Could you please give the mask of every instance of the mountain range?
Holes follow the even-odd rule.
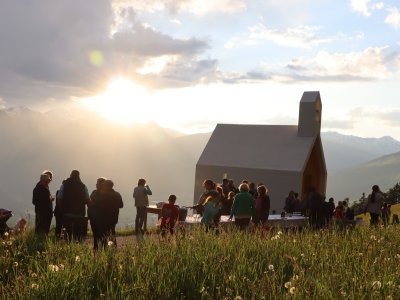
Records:
[[[33,212],[31,201],[32,190],[39,178],[40,173],[47,168],[55,173],[50,192],[55,193],[63,179],[67,178],[73,169],[78,169],[89,190],[93,190],[97,177],[104,176],[115,181],[115,188],[123,197],[125,206],[121,213],[120,224],[129,224],[133,222],[135,211],[131,194],[139,178],[146,178],[153,191],[152,202],[165,201],[169,194],[176,194],[180,203],[186,205],[193,203],[193,194],[195,165],[211,134],[210,133],[187,135],[152,124],[136,124],[124,126],[109,122],[94,114],[85,112],[52,112],[44,114],[24,108],[0,110],[0,206],[13,210],[16,216],[24,216]],[[322,137],[328,171],[328,185],[327,196],[340,200],[347,196],[354,200],[364,192],[368,194],[371,184],[381,184],[383,189],[393,186],[400,178],[397,173],[400,163],[400,142],[390,137],[374,138],[364,138],[348,136],[333,132],[324,132]]]

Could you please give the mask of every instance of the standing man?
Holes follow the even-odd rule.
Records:
[[[100,193],[97,198],[94,202],[94,209],[96,213],[96,222],[97,236],[94,235],[94,251],[98,250],[98,243],[100,239],[104,248],[106,247],[107,241],[109,238],[113,243],[116,247],[116,236],[115,227],[118,222],[119,214],[119,210],[123,207],[123,203],[121,195],[113,189],[114,183],[110,180],[105,180],[102,188]]]
[[[51,182],[51,178],[49,174],[45,173],[40,175],[40,180],[37,184],[33,191],[33,195],[32,202],[35,207],[35,234],[43,234],[48,235],[52,218],[53,211],[52,208],[52,202],[53,200],[49,188],[49,183]]]
[[[60,204],[64,219],[64,224],[69,242],[72,238],[76,238],[79,242],[86,233],[85,231],[87,227],[87,221],[85,217],[86,213],[86,209],[85,207],[89,201],[89,196],[87,187],[81,180],[79,171],[73,170],[69,178],[65,180],[59,191]]]
[[[152,195],[152,192],[147,184],[145,179],[139,179],[138,182],[138,186],[134,188],[133,197],[135,200],[135,205],[137,210],[136,214],[135,227],[135,232],[139,234],[139,232],[143,234],[144,232],[143,226],[146,218],[147,218],[146,213],[146,208],[149,204],[148,195]]]
[[[99,200],[100,196],[103,191],[104,187],[104,183],[105,183],[107,179],[103,177],[101,177],[97,179],[96,185],[96,189],[92,191],[92,192],[90,196],[90,202],[88,206],[88,210],[87,211],[93,235],[95,245],[95,249],[97,249],[97,242],[100,238],[99,234],[100,234],[99,228],[102,221],[99,217],[99,215],[96,209],[97,204],[96,204]]]

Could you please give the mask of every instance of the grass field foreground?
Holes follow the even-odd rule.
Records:
[[[38,241],[31,231],[16,239],[9,236],[0,241],[0,299],[100,299],[317,299],[400,299],[400,242],[399,227],[394,226],[371,228],[367,226],[361,226],[354,229],[313,231],[305,229],[302,233],[262,232],[249,233],[235,232],[225,232],[218,236],[198,230],[171,240],[161,240],[158,236],[146,237],[140,245],[135,240],[120,249],[111,247],[94,255],[91,244],[61,244],[50,239]]]

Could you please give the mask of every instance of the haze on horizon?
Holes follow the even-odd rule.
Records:
[[[0,3],[0,109],[23,106],[44,112],[56,110],[65,111],[87,110],[123,124],[153,122],[165,127],[191,133],[211,131],[216,123],[297,124],[298,100],[304,90],[317,90],[321,92],[323,104],[323,129],[361,136],[392,136],[400,140],[399,76],[400,64],[399,42],[400,18],[399,3],[393,0],[380,1],[370,0],[323,1],[317,0],[248,1],[244,0],[217,1],[207,0],[170,1],[108,0],[70,1],[33,0],[29,3],[7,0]]]

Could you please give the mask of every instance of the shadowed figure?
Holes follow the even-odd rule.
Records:
[[[110,180],[106,180],[97,199],[95,200],[93,208],[96,213],[96,225],[95,225],[97,233],[94,237],[94,250],[97,250],[99,241],[101,241],[104,249],[107,245],[108,241],[112,241],[114,246],[116,246],[116,234],[115,229],[118,222],[119,214],[119,209],[123,207],[123,203],[121,195],[113,189],[114,183]]]
[[[52,204],[52,197],[49,188],[49,183],[51,182],[52,178],[48,173],[44,173],[40,175],[40,180],[37,184],[33,191],[33,195],[32,202],[35,207],[35,234],[43,234],[47,235],[49,232],[53,213]]]

